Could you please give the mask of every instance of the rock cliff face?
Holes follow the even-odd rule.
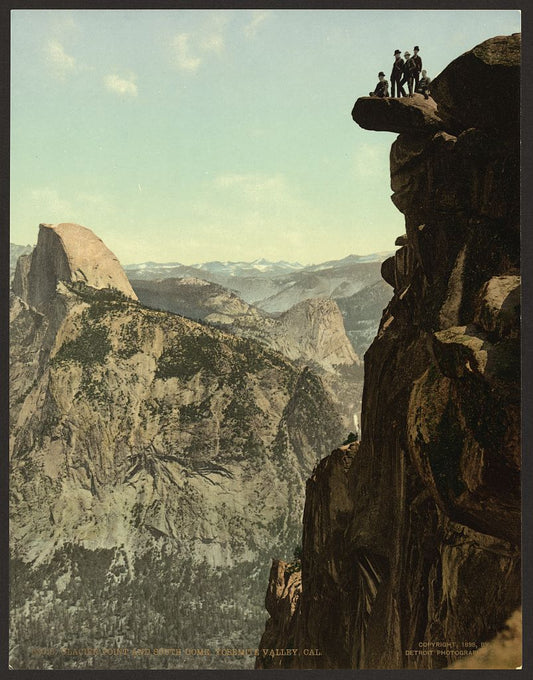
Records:
[[[342,316],[336,302],[330,299],[308,299],[297,304],[284,313],[278,318],[275,330],[272,334],[271,346],[294,360],[301,357],[305,360],[318,363],[321,367],[331,370],[336,366],[361,364],[348,339],[344,328]]]
[[[375,337],[383,311],[392,297],[391,287],[382,279],[375,283],[350,296],[342,298],[336,300],[343,317],[344,327],[354,349],[359,357],[363,357]]]
[[[14,292],[27,300],[28,304],[38,309],[44,308],[54,297],[58,281],[82,282],[96,289],[113,288],[133,299],[137,298],[117,258],[93,232],[78,224],[63,223],[54,225],[41,224],[39,229],[38,246],[32,253],[30,262],[23,260],[15,273]]]
[[[426,105],[417,98],[400,103],[364,98],[353,109],[354,121],[373,129],[401,131],[390,152],[392,201],[405,216],[406,233],[397,240],[401,247],[382,267],[383,278],[394,288],[394,296],[384,313],[377,336],[366,354],[361,445],[338,450],[321,462],[306,485],[301,585],[294,589],[295,608],[267,603],[272,619],[266,631],[280,647],[320,648],[322,656],[284,659],[285,666],[317,668],[437,668],[449,665],[496,635],[520,604],[520,408],[519,131],[517,126],[520,35],[492,38],[454,61],[434,81],[432,91],[437,106],[429,121],[420,113],[403,111]],[[279,666],[282,661],[258,659],[258,667]],[[291,644],[276,633],[282,629],[291,631]],[[497,88],[483,87],[481,83],[498,83]],[[403,127],[410,115],[415,124]]]
[[[342,423],[318,376],[252,340],[237,337],[166,312],[144,308],[133,296],[120,267],[97,238],[82,227],[62,225],[43,228],[29,267],[11,300],[10,507],[12,664],[15,668],[102,667],[241,667],[251,660],[231,657],[142,659],[60,658],[49,660],[30,654],[35,646],[112,647],[204,647],[251,646],[263,623],[260,583],[268,576],[268,554],[291,554],[299,539],[304,483],[318,457],[326,454]],[[98,262],[87,259],[92,251]]]

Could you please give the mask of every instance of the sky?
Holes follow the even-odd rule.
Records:
[[[190,264],[216,260],[250,261],[259,258],[312,264],[347,256],[394,250],[394,239],[405,231],[403,217],[390,201],[389,152],[395,133],[364,131],[351,120],[354,100],[374,89],[380,69],[390,74],[395,49],[410,50],[417,44],[427,72],[433,78],[453,59],[488,38],[520,31],[519,10],[318,10],[12,10],[11,107],[11,242],[23,245],[36,243],[39,223],[77,222],[93,230],[124,264],[152,261]]]

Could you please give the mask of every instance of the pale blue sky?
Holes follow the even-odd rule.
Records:
[[[149,260],[191,263],[216,259],[249,260],[261,257],[312,262],[393,249],[395,237],[404,232],[403,217],[390,202],[389,151],[395,134],[363,131],[350,118],[354,101],[374,87],[379,69],[390,73],[394,49],[411,50],[417,43],[428,75],[435,77],[451,60],[489,37],[520,31],[520,13],[516,10],[415,11],[311,10],[130,10],[15,10],[12,19],[11,240],[18,244],[35,243],[39,222],[75,221],[94,230],[125,264]]]

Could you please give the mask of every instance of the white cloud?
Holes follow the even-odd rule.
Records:
[[[254,10],[252,13],[252,17],[250,21],[244,28],[244,32],[247,38],[254,38],[258,31],[259,27],[273,15],[273,12],[270,10]]]
[[[45,52],[47,61],[53,72],[58,78],[63,79],[72,74],[76,71],[76,59],[67,53],[61,42],[55,39],[50,39],[45,46]]]
[[[209,54],[221,54],[225,46],[225,29],[229,19],[226,15],[220,13],[209,17],[203,27],[193,32],[182,32],[175,35],[171,44],[174,62],[179,69],[193,73],[197,71]]]
[[[221,53],[225,45],[225,28],[229,20],[227,15],[223,13],[218,13],[210,16],[204,27],[198,34],[198,43],[199,49],[205,52],[210,52]]]
[[[223,50],[224,46],[224,37],[220,34],[213,33],[202,38],[199,45],[200,49],[206,52],[214,52],[219,53]]]
[[[122,95],[137,96],[138,90],[135,80],[137,78],[132,74],[127,78],[121,77],[116,74],[111,74],[104,77],[104,82],[107,89],[112,92]]]
[[[246,176],[237,174],[230,174],[226,175],[222,175],[217,177],[213,180],[216,187],[219,188],[225,188],[230,187],[244,183],[246,180]]]
[[[200,57],[191,53],[191,36],[186,33],[180,33],[175,36],[172,43],[176,64],[181,70],[194,72],[198,69],[202,61]]]
[[[50,29],[53,32],[58,36],[64,36],[65,34],[75,32],[79,28],[72,13],[68,11],[57,11],[50,14],[49,17],[51,22]]]

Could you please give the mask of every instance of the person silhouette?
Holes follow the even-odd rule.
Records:
[[[398,48],[394,53],[395,60],[393,64],[390,80],[391,80],[391,96],[395,98],[395,89],[396,87],[398,97],[402,96],[406,96],[405,90],[403,88],[402,83],[404,72],[404,62],[401,56],[401,52]]]
[[[414,46],[414,53],[412,58],[413,62],[417,69],[413,71],[414,85],[414,89],[415,93],[418,90],[420,74],[422,70],[422,60],[419,54],[419,46]]]
[[[384,72],[380,71],[378,75],[379,80],[376,86],[374,91],[369,93],[369,96],[374,97],[389,97],[388,86],[388,82],[385,78]]]
[[[427,72],[424,68],[421,72],[422,77],[420,79],[418,85],[417,92],[423,94],[426,101],[429,97],[429,87],[432,79],[427,76]]]
[[[416,65],[413,59],[407,50],[404,54],[405,63],[404,64],[403,77],[401,83],[402,87],[407,82],[409,95],[411,98],[413,95],[413,91],[414,73],[416,70]]]

